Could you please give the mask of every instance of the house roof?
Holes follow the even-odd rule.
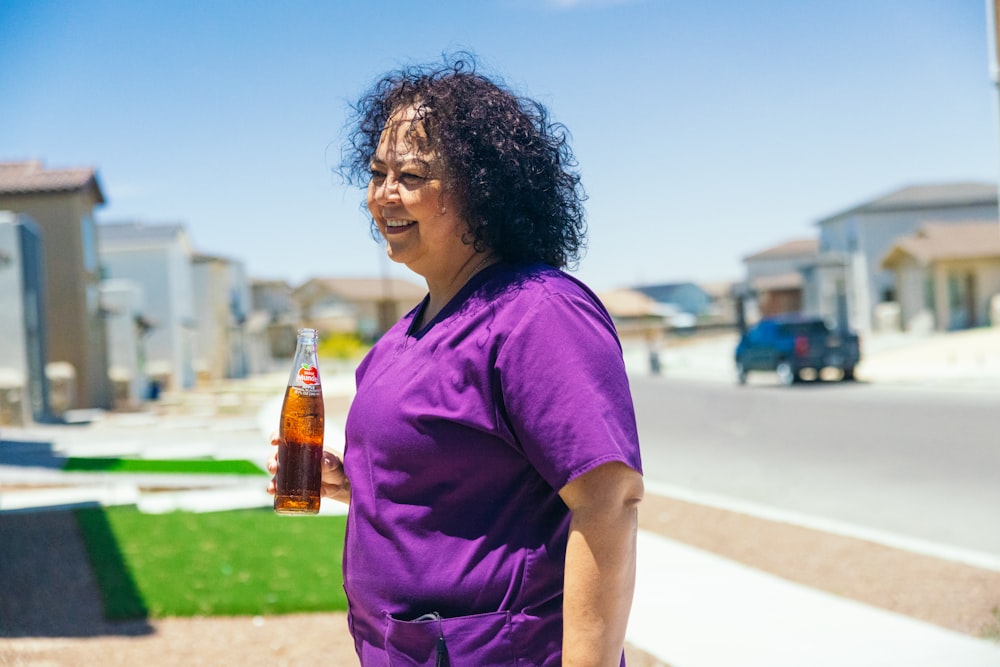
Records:
[[[722,299],[732,297],[739,284],[737,281],[725,280],[727,281],[703,282],[699,282],[700,287],[704,290],[707,295],[714,299]]]
[[[149,224],[138,222],[126,222],[124,223],[104,223],[97,225],[97,230],[99,243],[105,246],[123,246],[157,244],[178,241],[186,241],[186,231],[182,223]]]
[[[762,276],[755,278],[751,281],[751,287],[756,290],[764,292],[784,290],[801,289],[804,284],[804,279],[802,274],[798,272],[781,273],[783,274]]]
[[[817,238],[804,238],[791,240],[775,246],[773,246],[744,257],[744,261],[779,259],[815,257],[818,254],[819,242]]]
[[[250,283],[252,287],[269,288],[291,289],[291,287],[287,280],[281,279],[250,278]]]
[[[192,262],[198,264],[216,263],[229,266],[242,267],[243,261],[234,257],[198,252],[192,253]]]
[[[39,194],[61,192],[71,192],[88,188],[93,189],[97,203],[106,203],[98,182],[95,169],[90,167],[59,169],[46,169],[39,160],[16,162],[0,162],[0,195],[12,195]]]
[[[310,291],[320,289],[349,301],[377,301],[389,298],[399,301],[411,301],[415,303],[423,298],[427,292],[426,288],[406,280],[395,278],[369,278],[334,277],[330,278],[313,278],[296,288],[292,293],[299,294],[304,291]]]
[[[922,226],[915,235],[901,238],[893,246],[880,263],[886,268],[891,268],[908,256],[923,264],[929,264],[937,261],[985,258],[1000,258],[1000,223],[995,220],[965,223],[928,223]]]
[[[852,207],[819,220],[817,224],[822,224],[848,216],[860,213],[877,213],[913,210],[998,205],[998,190],[996,184],[977,182],[958,182],[907,186],[867,202]]]
[[[663,307],[650,297],[636,290],[624,288],[599,292],[598,296],[611,315],[616,318],[625,318],[659,316],[663,316]]]
[[[707,295],[704,289],[699,285],[693,282],[678,282],[676,283],[670,283],[634,286],[631,289],[644,295],[659,303],[677,303],[683,296],[686,293],[690,294],[693,290]]]

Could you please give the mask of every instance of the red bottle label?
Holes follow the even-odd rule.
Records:
[[[310,386],[319,384],[318,372],[317,368],[308,364],[302,364],[301,368],[298,371],[298,376],[302,383]]]

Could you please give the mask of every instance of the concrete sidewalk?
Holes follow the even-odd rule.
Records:
[[[627,638],[633,645],[666,661],[672,667],[995,667],[1000,666],[1000,644],[974,638],[782,579],[645,531],[640,534],[637,586]]]
[[[629,642],[673,667],[1000,667],[1000,643],[977,639],[797,584],[642,530],[639,537],[638,582],[628,636]],[[136,504],[145,511],[206,511],[271,505],[261,478],[239,480],[184,476],[157,476],[157,493],[139,491],[150,481],[136,477],[61,472],[52,462],[67,456],[142,456],[157,458],[209,455],[263,462],[269,453],[267,437],[276,423],[285,376],[273,378],[275,394],[254,404],[255,415],[219,417],[207,403],[186,416],[110,415],[89,425],[4,430],[0,446],[0,512],[95,502],[106,504]],[[871,341],[867,370],[870,382],[945,383],[960,388],[968,383],[987,390],[1000,389],[1000,332],[998,328],[945,339]],[[716,340],[690,345],[676,357],[667,356],[666,372],[676,377],[733,382],[731,363],[732,340]],[[343,415],[328,415],[329,447],[342,446]],[[350,394],[350,377],[325,379],[326,393]],[[323,513],[344,511],[337,503],[324,503]],[[924,376],[903,374],[922,367]],[[962,370],[941,376],[943,369]]]

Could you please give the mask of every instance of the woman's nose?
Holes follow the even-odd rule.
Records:
[[[375,198],[378,203],[395,200],[398,196],[398,180],[387,174],[375,188]]]

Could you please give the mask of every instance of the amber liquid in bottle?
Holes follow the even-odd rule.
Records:
[[[282,442],[279,446],[274,511],[280,514],[315,514],[319,511],[324,428],[324,405],[315,356],[315,336],[311,346],[307,343],[302,353],[306,358],[304,362],[300,358],[300,349],[296,353],[296,360],[282,406],[279,431]],[[299,347],[303,347],[303,336],[300,331]]]

